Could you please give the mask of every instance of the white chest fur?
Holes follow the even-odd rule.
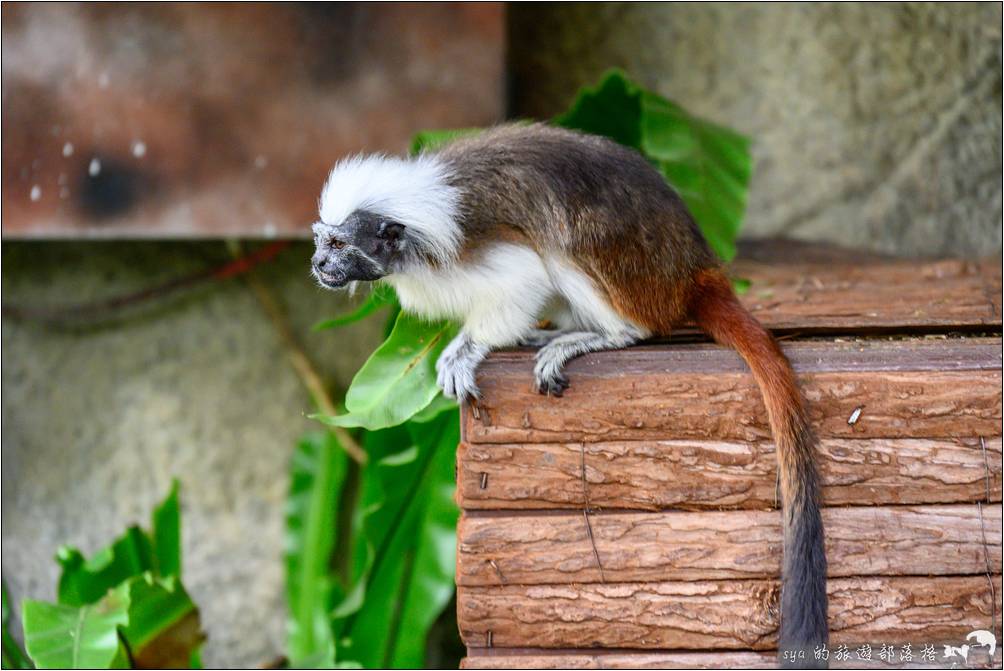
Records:
[[[556,292],[541,259],[533,250],[521,245],[500,243],[487,250],[477,261],[440,270],[428,268],[402,275],[391,275],[385,279],[396,289],[402,308],[432,319],[447,318],[460,322],[471,337],[487,346],[503,346],[515,344],[533,325],[544,306]]]
[[[404,275],[391,275],[385,279],[396,289],[402,308],[431,319],[447,318],[457,321],[475,341],[489,347],[516,345],[545,313],[564,329],[586,330],[610,335],[628,333],[636,337],[647,336],[644,330],[622,318],[609,304],[589,277],[565,259],[549,258],[545,261],[534,251],[521,245],[501,243],[490,248],[478,261],[441,270],[427,268]]]
[[[567,313],[557,315],[556,321],[560,327],[566,330],[584,330],[609,335],[628,333],[637,338],[643,338],[649,335],[646,330],[627,320],[616,311],[590,278],[568,259],[558,256],[549,256],[544,263],[555,290],[561,297],[567,309]]]

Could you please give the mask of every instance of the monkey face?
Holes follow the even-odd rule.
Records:
[[[330,225],[320,221],[313,225],[315,240],[315,252],[312,258],[312,273],[321,285],[330,289],[339,289],[354,281],[374,281],[392,272],[402,253],[404,243],[403,234],[405,226],[384,216],[365,210],[355,210],[340,225]]]

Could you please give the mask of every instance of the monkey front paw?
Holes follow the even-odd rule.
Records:
[[[436,366],[437,372],[437,384],[446,396],[462,402],[480,399],[480,393],[476,383],[475,375],[478,361],[462,356],[451,356],[446,352],[437,362]]]
[[[568,378],[564,374],[560,374],[554,377],[546,378],[535,376],[535,381],[539,393],[546,395],[558,397],[562,397],[564,392],[570,385]]]
[[[563,371],[563,363],[551,359],[548,355],[548,350],[546,346],[538,352],[534,373],[535,384],[539,393],[552,396],[561,397],[570,384],[568,379]]]

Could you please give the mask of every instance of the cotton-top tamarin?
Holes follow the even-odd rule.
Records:
[[[826,568],[813,435],[791,367],[772,336],[740,305],[718,261],[679,196],[640,154],[607,139],[539,124],[502,126],[456,141],[438,151],[407,159],[376,155],[346,159],[334,167],[320,197],[312,272],[321,285],[335,290],[353,282],[383,280],[394,287],[402,308],[432,319],[450,318],[463,326],[437,361],[438,382],[445,394],[463,400],[477,400],[476,369],[490,350],[522,344],[539,345],[533,379],[540,392],[560,397],[570,383],[562,369],[569,360],[589,352],[625,347],[651,336],[664,336],[689,317],[720,344],[734,348],[747,362],[762,391],[777,448],[783,509],[784,547],[780,644],[783,650],[808,651],[796,664],[814,664],[812,649],[827,640]],[[540,320],[549,320],[558,330],[535,329]]]

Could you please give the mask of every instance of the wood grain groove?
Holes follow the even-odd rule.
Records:
[[[530,586],[458,587],[458,618],[462,638],[469,647],[485,647],[488,631],[492,632],[493,647],[586,648],[604,647],[653,649],[770,650],[776,646],[778,582],[771,580],[711,581]],[[970,630],[988,628],[991,611],[990,593],[985,576],[956,577],[856,577],[829,580],[831,644],[952,642],[957,645]],[[995,588],[1000,594],[1001,575],[993,576]]]
[[[586,504],[582,489],[582,454],[591,509],[648,510],[673,509],[770,509],[775,507],[776,457],[772,442],[641,440],[590,443],[460,443],[457,456],[457,498],[460,506],[474,514],[482,510],[512,510],[581,509]],[[986,460],[978,437],[959,439],[822,439],[817,450],[826,506],[975,502],[986,498],[988,483],[992,501],[1001,501],[1003,462],[1001,437],[986,438]],[[485,475],[488,483],[480,487]]]
[[[611,513],[591,515],[592,536],[604,571],[600,575],[581,514],[484,518],[464,514],[458,526],[457,584],[467,586],[501,585],[500,573],[506,585],[546,585],[772,578],[780,574],[781,544],[781,517],[778,511]],[[987,566],[983,535],[985,530],[991,573],[1001,573],[1001,505],[984,507],[982,521],[976,505],[831,508],[822,510],[830,577],[933,575],[950,576],[985,575]]]

